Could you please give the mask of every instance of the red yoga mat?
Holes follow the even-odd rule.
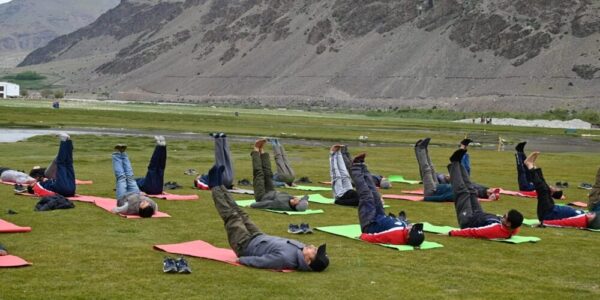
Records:
[[[384,194],[381,196],[385,199],[408,200],[406,201],[423,201],[424,199],[424,197],[423,196],[415,195],[408,195],[388,194]]]
[[[166,200],[177,201],[196,200],[200,199],[199,198],[198,195],[180,195],[167,193],[163,192],[162,194],[152,195],[146,195],[149,197],[162,199]]]
[[[32,264],[28,262],[19,257],[11,255],[7,255],[5,256],[0,256],[0,267],[18,267],[31,265]]]
[[[94,204],[99,207],[107,211],[112,213],[112,209],[117,206],[116,205],[116,200],[112,199],[100,199],[94,201]],[[171,216],[163,212],[157,211],[157,213],[156,211],[152,217],[153,218],[158,218],[169,217]],[[119,214],[119,215],[128,219],[137,219],[142,218],[138,215],[129,215]]]
[[[196,240],[194,241],[186,242],[177,244],[155,245],[154,248],[170,253],[185,255],[202,258],[218,261],[237,266],[241,266],[241,264],[237,262],[237,257],[233,250],[229,249],[215,247],[211,244],[201,240]],[[290,272],[294,270],[280,270],[283,272]]]
[[[0,219],[0,233],[14,233],[25,232],[29,232],[31,231],[31,227],[21,227],[7,221]]]

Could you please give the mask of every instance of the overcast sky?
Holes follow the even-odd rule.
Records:
[[[13,0],[0,0],[0,4],[12,1]]]

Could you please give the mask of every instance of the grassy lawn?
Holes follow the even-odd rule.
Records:
[[[76,203],[76,209],[47,212],[33,212],[36,199],[13,195],[11,186],[0,186],[0,218],[22,226],[32,226],[31,233],[1,234],[0,241],[12,253],[34,263],[30,267],[0,270],[0,299],[39,299],[72,298],[90,299],[183,298],[203,299],[218,298],[427,298],[533,298],[538,299],[581,298],[592,299],[600,295],[600,287],[594,271],[600,246],[598,233],[572,229],[523,228],[521,235],[541,237],[537,244],[512,245],[487,241],[427,235],[427,240],[444,244],[442,249],[402,252],[318,232],[311,235],[297,236],[286,233],[288,223],[308,222],[312,227],[358,223],[356,209],[311,203],[311,208],[324,209],[325,215],[288,216],[247,209],[252,218],[264,232],[314,244],[327,243],[331,263],[326,272],[318,274],[297,272],[286,274],[235,266],[189,257],[193,273],[189,275],[162,274],[163,253],[152,249],[153,244],[167,244],[201,239],[221,247],[228,246],[222,223],[215,210],[209,192],[192,190],[192,177],[182,174],[189,167],[205,172],[213,162],[213,145],[211,141],[168,140],[168,157],[165,181],[176,181],[185,187],[173,193],[184,194],[198,193],[200,200],[176,202],[157,200],[161,209],[173,217],[164,219],[128,220],[110,214],[90,204]],[[386,175],[399,174],[411,179],[418,179],[418,169],[411,144],[426,135],[434,138],[430,152],[437,169],[444,169],[455,146],[465,132],[490,131],[516,139],[522,135],[560,135],[563,130],[458,124],[442,121],[419,120],[295,111],[206,108],[187,106],[91,104],[63,101],[60,110],[51,110],[49,102],[9,101],[0,103],[0,127],[99,127],[139,129],[149,132],[199,132],[224,131],[232,135],[281,137],[298,176],[308,176],[315,182],[328,179],[328,147],[285,144],[286,137],[333,141],[355,141],[359,135],[368,135],[370,141],[406,144],[398,147],[351,147],[351,152],[368,151],[367,161],[372,172]],[[77,178],[94,180],[94,184],[77,186],[80,194],[114,197],[114,177],[109,157],[115,143],[126,142],[136,175],[143,175],[154,145],[150,137],[77,135],[73,137]],[[539,161],[548,182],[567,181],[573,186],[565,191],[569,200],[587,201],[586,191],[574,187],[580,182],[592,182],[600,163],[600,156],[590,153],[543,153]],[[498,152],[471,148],[473,181],[516,190],[514,157],[511,151]],[[58,143],[56,137],[40,136],[18,143],[0,143],[0,165],[29,170],[33,165],[47,165],[56,154]],[[457,226],[453,205],[387,200],[390,212],[407,211],[410,220]],[[536,200],[503,196],[498,202],[482,204],[487,211],[500,214],[511,208],[517,208],[530,218],[535,218]],[[236,179],[251,178],[250,143],[231,143]],[[397,193],[416,186],[396,184],[389,192]],[[18,211],[17,215],[5,214],[9,208]]]

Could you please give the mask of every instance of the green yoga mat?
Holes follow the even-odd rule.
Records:
[[[304,211],[286,211],[267,209],[259,209],[262,210],[267,211],[275,213],[278,213],[290,215],[302,215],[317,214],[324,213],[324,211],[320,209],[315,210],[309,209],[308,209]],[[241,207],[250,207],[251,204],[255,202],[255,200],[240,200],[236,201],[237,205]]]
[[[521,236],[516,235],[508,239],[490,239],[490,241],[506,242],[507,243],[518,244],[528,242],[537,242],[541,240],[541,239],[537,237]],[[441,226],[433,225],[427,222],[424,222],[424,231],[439,234],[448,235],[449,231],[454,230],[458,230],[459,228],[448,226]]]
[[[335,204],[335,199],[325,197],[320,194],[309,194],[309,202],[312,202],[322,204]],[[384,208],[388,208],[390,206],[388,205],[383,205]],[[299,196],[295,196],[299,198],[303,197],[304,196],[300,195]],[[347,206],[350,207],[352,206]]]
[[[356,224],[351,224],[349,225],[330,226],[322,227],[317,227],[314,229],[321,231],[345,237],[356,240],[360,240],[359,236],[361,235],[360,225]],[[405,251],[416,250],[415,247],[407,245],[377,244],[384,247],[396,249],[400,251]],[[424,241],[421,246],[416,249],[423,250],[429,249],[440,248],[444,246],[434,242]]]
[[[293,187],[286,186],[286,188],[299,190],[308,191],[331,191],[331,188],[329,187],[312,186],[298,185],[296,186],[291,186]]]
[[[540,224],[538,220],[536,219],[524,219],[522,223],[531,227],[536,227]],[[595,232],[600,232],[600,229],[582,228],[576,228],[577,229],[581,229],[590,231]],[[570,227],[552,226],[548,226],[546,227],[555,228],[574,228],[576,227]]]
[[[398,175],[389,175],[387,178],[390,182],[411,184],[412,185],[421,183],[421,181],[415,180],[408,180],[403,177],[404,176]]]

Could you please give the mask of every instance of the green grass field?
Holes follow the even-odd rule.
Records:
[[[358,223],[356,209],[311,203],[311,208],[326,210],[324,215],[288,216],[248,209],[249,214],[264,232],[314,244],[327,243],[331,265],[324,273],[281,273],[236,266],[189,257],[193,273],[189,275],[162,274],[163,252],[154,250],[151,246],[201,239],[220,247],[228,247],[223,225],[214,208],[210,193],[191,189],[193,177],[182,173],[190,167],[205,172],[213,162],[213,142],[205,140],[197,141],[168,139],[168,157],[165,181],[176,181],[185,187],[173,193],[200,195],[199,201],[157,201],[161,209],[173,217],[162,219],[127,220],[108,213],[88,203],[76,203],[76,209],[47,212],[33,212],[36,199],[13,195],[11,186],[0,186],[0,218],[22,226],[32,226],[31,233],[1,234],[0,241],[12,253],[33,262],[33,266],[0,270],[0,299],[53,299],[58,298],[99,299],[174,298],[178,299],[245,298],[386,298],[418,299],[445,298],[551,299],[578,298],[592,299],[600,295],[596,272],[600,233],[572,229],[522,228],[521,235],[541,237],[539,243],[514,245],[487,241],[427,235],[427,240],[444,244],[442,249],[402,252],[319,232],[302,236],[287,234],[288,223],[308,222],[312,227]],[[102,127],[139,129],[148,133],[224,131],[234,136],[280,136],[298,176],[308,176],[315,182],[328,179],[328,141],[355,141],[359,135],[368,135],[371,142],[406,144],[398,147],[352,147],[352,153],[368,151],[367,161],[372,172],[386,175],[399,174],[411,179],[418,179],[418,169],[411,144],[426,135],[434,138],[430,152],[434,163],[441,171],[458,141],[468,132],[488,130],[515,140],[524,135],[558,135],[563,130],[456,124],[444,121],[419,120],[312,112],[176,106],[62,102],[60,110],[51,110],[49,102],[9,101],[0,103],[0,127]],[[76,175],[80,179],[94,180],[94,184],[77,186],[80,194],[114,197],[114,177],[109,157],[115,143],[127,142],[135,173],[142,176],[154,146],[153,138],[132,136],[74,135]],[[592,182],[600,163],[600,156],[588,153],[543,153],[539,161],[549,182],[568,181],[572,186],[565,191],[569,200],[587,201],[586,191],[574,187],[580,182]],[[28,170],[35,165],[47,165],[56,154],[58,142],[53,136],[38,136],[22,142],[0,144],[0,165]],[[516,189],[513,151],[498,152],[471,148],[473,180],[488,185]],[[407,211],[410,220],[457,226],[452,204],[427,203],[387,200],[390,212]],[[503,196],[498,202],[482,204],[487,211],[501,214],[511,208],[517,208],[530,218],[535,218],[536,200]],[[231,144],[237,179],[251,178],[250,159],[251,144],[235,142]],[[322,146],[284,144],[287,138],[321,140]],[[416,186],[396,184],[389,192],[398,193]],[[8,208],[17,211],[17,215],[7,215]]]

